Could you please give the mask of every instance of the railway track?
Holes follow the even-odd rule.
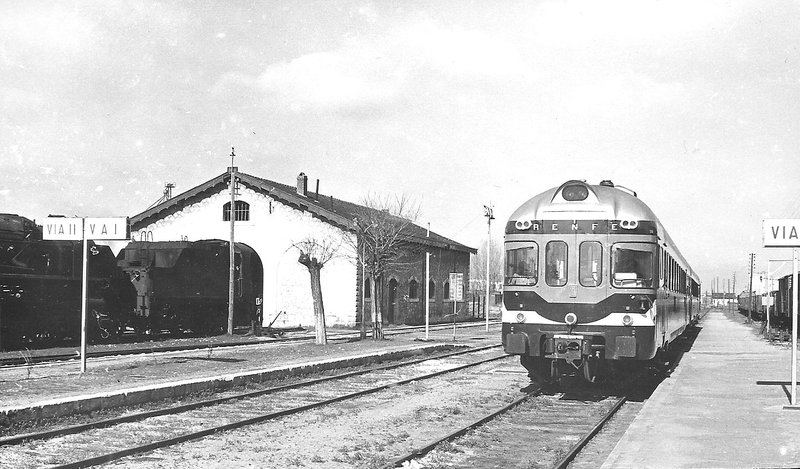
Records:
[[[622,408],[628,397],[600,396],[593,393],[575,394],[563,393],[545,394],[541,388],[536,388],[503,408],[391,461],[385,468],[403,467],[416,460],[418,467],[482,467],[565,468],[601,429],[606,422]]]
[[[294,336],[280,337],[269,340],[255,340],[248,342],[241,342],[193,343],[185,345],[153,345],[145,348],[137,347],[123,348],[112,350],[91,351],[87,352],[87,358],[91,359],[157,353],[183,352],[197,350],[205,350],[209,348],[229,348],[311,341],[316,338],[312,335],[305,336]],[[63,353],[35,353],[19,351],[15,354],[8,352],[11,356],[0,357],[0,369],[22,368],[40,365],[46,365],[62,362],[72,362],[80,359],[78,349]],[[384,336],[390,336],[422,332],[425,326],[400,326],[384,330]],[[348,341],[361,337],[358,331],[342,333],[338,332],[329,333],[328,338],[329,342]],[[458,329],[466,329],[476,327],[485,327],[485,322],[473,322],[471,323],[458,323]],[[429,326],[431,331],[447,331],[452,330],[452,324],[438,324]],[[489,323],[496,326],[500,322],[496,320]]]
[[[0,438],[0,451],[3,455],[0,465],[19,468],[48,466],[59,467],[86,467],[119,459],[259,423],[282,418],[388,390],[396,390],[445,375],[452,374],[509,358],[495,345],[478,349],[456,352],[434,358],[426,358],[309,380],[290,385],[249,391],[245,393],[228,393],[219,398],[178,406],[173,406],[137,414],[127,415],[60,428],[50,428],[39,432]],[[97,442],[102,442],[102,448],[97,447]]]

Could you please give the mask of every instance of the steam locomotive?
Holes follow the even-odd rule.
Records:
[[[118,255],[118,266],[127,274],[136,291],[136,298],[127,324],[139,333],[168,330],[176,334],[187,330],[205,335],[225,332],[227,325],[230,269],[229,243],[221,240],[201,240],[203,241],[157,242],[137,241],[129,243]],[[250,247],[242,243],[234,243],[234,326],[254,326],[261,323],[261,303],[263,287],[263,266],[258,254]]]
[[[191,242],[131,242],[115,257],[109,247],[88,242],[87,331],[90,342],[118,340],[121,334],[160,334],[164,331],[208,335],[224,332],[228,326],[229,244],[221,239]],[[80,241],[42,240],[42,228],[27,218],[12,214],[0,214],[0,350],[75,344],[80,339],[81,291],[83,249]],[[247,245],[236,242],[234,252],[234,326],[255,326],[261,323],[263,268],[258,254]]]
[[[13,214],[0,214],[0,349],[16,349],[29,346],[47,345],[65,341],[79,340],[81,324],[81,290],[83,247],[80,241],[43,240],[41,227],[24,217]],[[109,247],[96,244],[90,241],[88,245],[88,282],[87,333],[91,339],[111,336],[118,332],[118,318],[124,315],[125,303],[133,300],[133,287],[116,265],[116,259]]]

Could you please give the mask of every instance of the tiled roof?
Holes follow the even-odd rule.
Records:
[[[373,209],[326,195],[308,192],[306,196],[298,194],[295,186],[280,183],[237,172],[237,177],[242,184],[257,192],[270,196],[286,204],[312,213],[315,217],[349,231],[355,230],[353,220],[359,212]],[[159,204],[131,218],[131,229],[135,231],[176,212],[228,186],[231,173],[226,172],[208,181]],[[433,232],[428,237],[426,229],[411,223],[407,228],[407,239],[419,244],[459,251],[475,253],[476,249],[464,245]]]

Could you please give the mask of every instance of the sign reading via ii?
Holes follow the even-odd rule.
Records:
[[[765,219],[763,222],[763,243],[764,247],[800,247],[800,219]]]
[[[122,240],[129,239],[129,230],[127,218],[79,218],[47,217],[43,226],[43,238],[47,240],[82,240],[84,234],[83,230],[85,225],[85,233],[86,239],[101,240]]]

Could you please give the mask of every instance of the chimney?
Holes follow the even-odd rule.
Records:
[[[308,178],[302,171],[297,178],[297,185],[296,187],[298,195],[307,196],[307,182]]]
[[[316,179],[316,193],[315,198],[318,202],[319,200],[319,194],[320,180],[318,179]]]

